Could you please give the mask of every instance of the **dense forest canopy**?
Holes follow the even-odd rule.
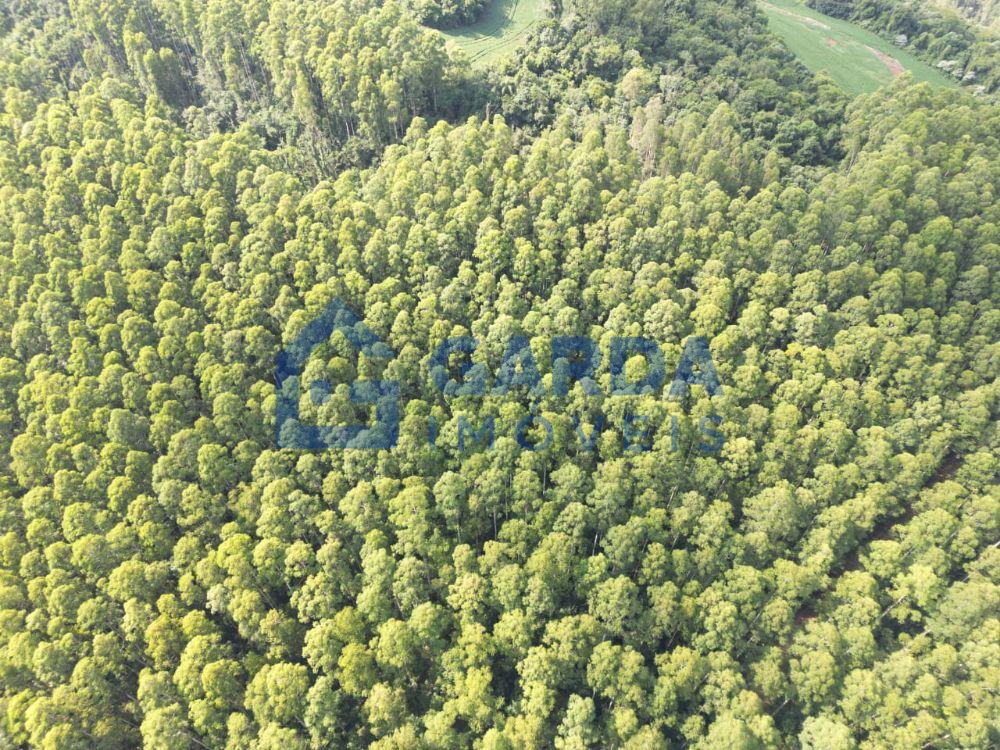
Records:
[[[1000,741],[1000,507],[997,418],[1000,385],[1000,107],[986,98],[902,80],[856,101],[794,62],[744,0],[573,2],[531,32],[518,56],[478,73],[402,5],[372,0],[12,0],[0,13],[0,748],[226,750],[638,748],[862,750],[995,747]],[[605,352],[615,336],[656,340],[671,372],[692,337],[706,339],[723,390],[614,395],[606,356],[596,371],[597,388],[443,395],[429,370],[434,349],[456,335],[477,339],[476,360],[494,370],[511,338],[525,337],[546,384],[557,378],[550,345],[555,336],[585,336]],[[309,356],[302,384],[330,383],[325,400],[301,388],[302,418],[326,425],[362,420],[349,384],[389,377],[401,385],[399,442],[390,450],[296,450],[276,442],[275,360],[332,300],[342,301],[395,355],[367,358],[336,332]],[[546,419],[556,437],[542,451],[525,450],[511,435],[525,413]],[[494,445],[458,445],[461,421],[496,423]],[[639,414],[651,425],[643,450],[630,450],[615,424]],[[698,450],[699,425],[709,414],[724,441],[716,454]],[[593,427],[589,451],[574,436],[576,418]],[[642,376],[641,358],[625,364],[628,377]]]
[[[488,0],[411,0],[408,6],[416,15],[416,19],[422,23],[439,28],[450,28],[465,25],[477,19],[489,4]]]

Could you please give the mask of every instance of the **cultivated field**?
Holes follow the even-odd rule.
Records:
[[[847,22],[823,15],[794,0],[760,0],[760,6],[768,18],[771,29],[781,37],[792,52],[810,69],[815,71],[824,70],[845,90],[854,94],[868,93],[889,82],[895,76],[908,71],[917,81],[925,81],[944,86],[958,85],[944,74],[920,60],[907,51],[896,47],[873,33]]]
[[[486,10],[480,20],[467,26],[442,32],[448,38],[451,45],[464,51],[476,65],[485,65],[511,52],[517,47],[533,25],[543,18],[542,0],[495,0]]]

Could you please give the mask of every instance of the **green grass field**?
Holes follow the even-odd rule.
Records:
[[[873,33],[847,22],[823,15],[794,0],[759,0],[760,6],[767,17],[771,29],[780,36],[789,48],[812,71],[825,70],[847,93],[858,94],[870,92],[890,82],[894,76],[908,70],[917,81],[926,81],[943,86],[957,86],[954,81],[905,50],[898,48]]]
[[[486,65],[516,49],[532,26],[542,19],[543,15],[541,0],[494,0],[477,22],[463,27],[442,32],[448,40],[449,45],[462,50],[477,65]]]

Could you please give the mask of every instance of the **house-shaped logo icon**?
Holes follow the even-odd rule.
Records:
[[[360,352],[371,358],[392,359],[397,354],[376,336],[342,301],[335,299],[326,306],[320,314],[311,320],[294,340],[280,351],[276,360],[275,379],[277,401],[275,432],[277,447],[316,450],[339,448],[380,450],[394,447],[398,438],[400,415],[400,390],[398,381],[357,381],[349,385],[351,403],[375,405],[375,416],[373,424],[338,426],[306,424],[300,420],[301,376],[310,354],[335,332],[339,332]],[[330,397],[331,387],[326,380],[310,383],[310,396],[317,404]]]

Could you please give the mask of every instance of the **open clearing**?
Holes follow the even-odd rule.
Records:
[[[958,86],[951,79],[905,50],[896,47],[873,33],[845,21],[823,15],[794,0],[759,0],[761,8],[767,17],[771,29],[780,36],[791,51],[812,71],[826,70],[838,85],[852,94],[868,93],[890,82],[893,77],[908,70],[917,81],[926,81],[943,86]]]
[[[543,18],[542,0],[494,0],[484,12],[482,17],[474,23],[466,26],[441,32],[448,40],[448,44],[465,52],[473,63],[480,66],[488,64],[516,49],[530,29]]]

